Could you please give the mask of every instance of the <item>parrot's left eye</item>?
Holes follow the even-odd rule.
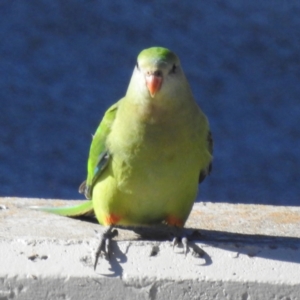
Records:
[[[136,62],[136,67],[139,71],[139,68],[140,70],[138,62]]]
[[[177,68],[178,67],[174,64],[170,72],[171,73],[175,73]]]

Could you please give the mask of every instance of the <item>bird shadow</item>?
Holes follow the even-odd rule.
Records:
[[[126,253],[123,253],[119,247],[117,241],[113,240],[111,246],[112,253],[111,254],[109,258],[106,258],[110,266],[108,270],[111,273],[98,273],[101,275],[107,277],[118,277],[122,278],[123,274],[123,270],[122,265],[123,264],[127,262],[127,258]],[[99,260],[100,265],[102,260]]]
[[[202,244],[228,251],[234,252],[238,255],[242,254],[251,257],[258,257],[285,262],[300,263],[300,255],[286,255],[286,251],[278,251],[283,250],[298,251],[300,247],[300,238],[295,237],[277,236],[249,234],[234,233],[221,231],[187,228],[187,230],[190,234],[191,240],[199,242]]]
[[[236,233],[223,231],[201,229],[195,228],[184,228],[182,234],[188,238],[188,251],[187,255],[192,255],[205,261],[199,266],[210,266],[213,262],[208,250],[204,251],[201,247],[206,246],[217,248],[235,253],[238,255],[246,255],[249,257],[258,257],[285,262],[300,263],[300,255],[286,255],[287,251],[278,251],[281,250],[299,251],[300,247],[300,238],[295,237],[277,236]],[[134,238],[123,238],[117,240],[119,241],[156,241],[161,242],[166,240],[171,241],[172,231],[169,226],[159,225],[144,227],[128,227],[118,226],[117,228],[133,231],[136,235]],[[119,247],[117,241],[113,241],[112,247],[113,249],[113,254],[110,258],[109,263],[112,274],[101,274],[109,277],[122,276],[123,272],[121,265],[127,261],[127,249],[124,254]],[[97,223],[96,219],[86,218],[80,218],[80,220]],[[184,248],[180,242],[178,248]],[[156,253],[150,256],[155,256],[159,253]]]

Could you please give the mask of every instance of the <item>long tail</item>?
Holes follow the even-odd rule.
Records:
[[[91,200],[89,200],[74,206],[54,207],[47,207],[33,206],[29,207],[32,209],[53,213],[59,215],[71,217],[88,216],[94,216],[94,213],[93,204]]]

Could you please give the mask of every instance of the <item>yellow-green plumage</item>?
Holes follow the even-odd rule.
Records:
[[[199,175],[202,170],[206,170],[209,166],[212,158],[209,148],[208,134],[209,130],[207,119],[201,111],[194,100],[188,83],[179,65],[179,61],[175,54],[164,48],[150,48],[142,52],[138,58],[138,65],[135,69],[125,97],[118,102],[113,108],[115,114],[113,121],[111,115],[106,114],[100,126],[107,122],[109,127],[105,129],[106,137],[97,138],[98,129],[92,143],[89,162],[89,166],[93,164],[94,149],[103,147],[108,150],[110,157],[108,164],[104,170],[93,184],[91,196],[95,213],[99,223],[109,225],[112,219],[117,224],[132,225],[160,223],[165,221],[171,224],[174,219],[177,226],[185,223],[197,194]],[[145,84],[144,76],[140,76],[141,70],[152,72],[158,69],[163,72],[163,82],[161,88],[153,98],[150,94]],[[175,64],[176,69],[174,74],[169,74]],[[89,178],[94,170],[89,170]]]
[[[170,225],[183,226],[188,217],[197,194],[198,184],[210,171],[212,156],[212,141],[209,131],[208,121],[196,103],[181,67],[178,57],[166,48],[154,47],[141,51],[125,97],[112,106],[106,113],[94,136],[91,146],[88,163],[88,174],[86,182],[80,188],[92,202],[93,209],[99,222],[104,225],[136,225],[153,224],[165,222]],[[80,210],[80,204],[76,211]],[[65,213],[61,213],[65,215],[73,215]]]

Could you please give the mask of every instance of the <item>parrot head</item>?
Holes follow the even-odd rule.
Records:
[[[137,80],[140,81],[138,85],[141,90],[143,94],[147,94],[152,98],[159,97],[159,95],[173,94],[178,86],[182,86],[182,82],[186,82],[185,78],[180,66],[180,62],[178,57],[174,53],[169,50],[165,48],[159,47],[152,47],[142,51],[138,56],[133,78],[134,77],[137,76]]]

